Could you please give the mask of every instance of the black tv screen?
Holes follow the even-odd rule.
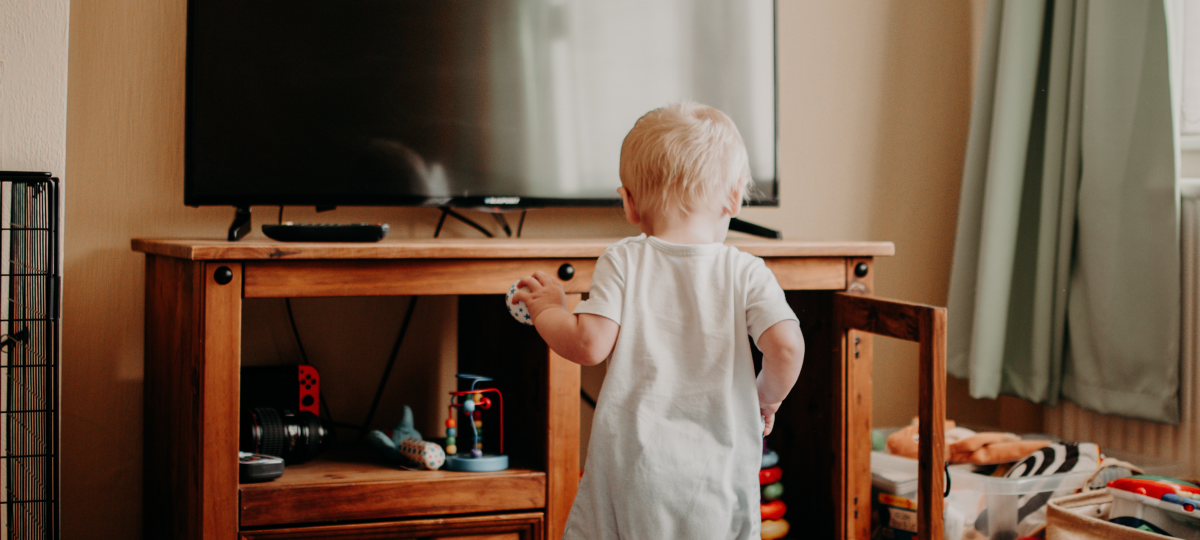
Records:
[[[723,109],[736,122],[749,150],[755,204],[777,205],[776,22],[773,0],[190,0],[188,5],[185,198],[186,205],[420,205],[486,207],[618,205],[620,142],[638,117],[653,108],[688,98]]]

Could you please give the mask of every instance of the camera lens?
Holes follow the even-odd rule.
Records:
[[[306,411],[295,412],[290,410],[265,407],[244,410],[241,425],[240,447],[242,451],[281,457],[288,465],[306,462],[316,456],[326,442],[328,433],[326,428],[318,416]]]

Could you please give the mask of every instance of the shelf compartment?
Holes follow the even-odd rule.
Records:
[[[541,540],[543,536],[544,514],[539,513],[529,513],[424,519],[396,522],[351,524],[242,531],[238,537],[242,540],[386,540],[479,540],[485,538],[491,540]]]
[[[546,474],[542,471],[515,469],[491,473],[470,473],[443,471],[408,471],[364,459],[355,452],[335,451],[304,464],[287,466],[284,476],[270,482],[239,485],[241,528],[278,526],[289,524],[379,520],[417,516],[501,512],[541,509],[546,506]]]

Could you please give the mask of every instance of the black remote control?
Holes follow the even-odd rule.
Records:
[[[257,454],[239,451],[239,481],[245,483],[261,482],[270,481],[283,475],[285,468],[285,463],[282,458],[261,454]]]
[[[389,228],[388,224],[370,224],[366,223],[352,224],[298,224],[290,222],[285,222],[281,224],[262,224],[262,231],[267,237],[278,241],[289,242],[377,242],[383,239],[387,235]]]

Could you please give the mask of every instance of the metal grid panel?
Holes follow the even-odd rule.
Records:
[[[2,499],[4,527],[10,539],[49,539],[58,537],[58,407],[59,295],[57,217],[57,180],[46,175],[0,173],[0,188],[4,201],[4,226],[0,231],[0,252],[7,260],[7,273],[0,275],[0,284],[7,301],[0,318],[5,334],[0,337],[0,370],[4,378],[0,433],[3,451],[0,457],[0,480],[3,484]]]

